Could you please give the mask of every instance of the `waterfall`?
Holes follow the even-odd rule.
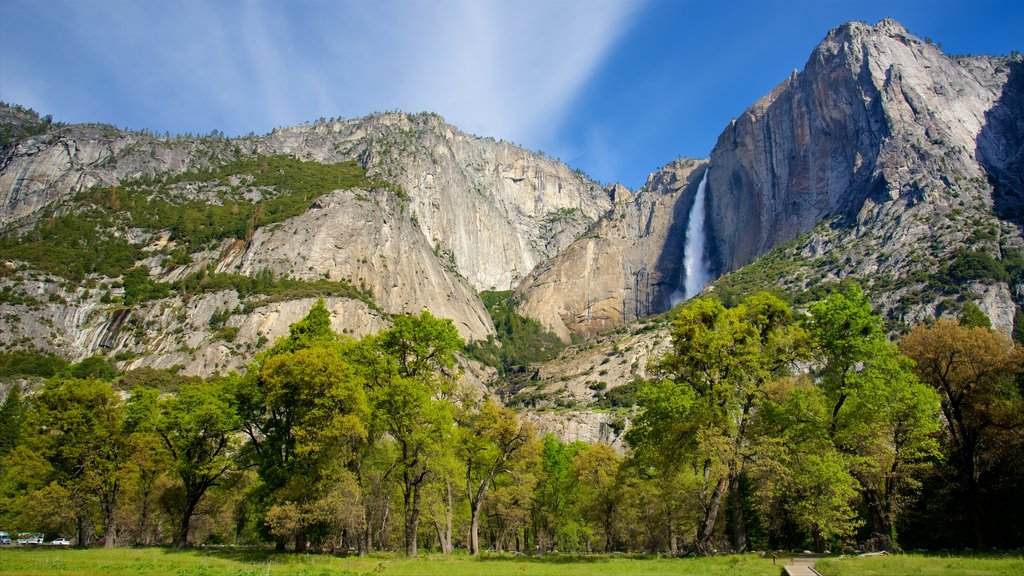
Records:
[[[677,289],[670,298],[672,306],[699,294],[703,289],[710,276],[705,257],[705,192],[707,177],[706,169],[695,194],[693,205],[688,218],[684,248],[684,293]]]

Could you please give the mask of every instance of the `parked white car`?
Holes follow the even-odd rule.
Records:
[[[50,542],[50,545],[57,546],[70,546],[71,544],[70,540],[66,538],[57,538]]]

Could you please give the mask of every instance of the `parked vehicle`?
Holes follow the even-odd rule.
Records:
[[[36,545],[43,544],[44,541],[42,533],[20,533],[16,542],[17,545]]]
[[[71,544],[70,540],[66,538],[57,538],[50,542],[50,545],[57,546],[70,546]]]
[[[8,533],[0,531],[0,545],[11,545],[12,543],[11,539]]]

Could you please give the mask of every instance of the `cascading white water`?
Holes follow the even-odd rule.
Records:
[[[707,179],[707,170],[706,170],[698,187],[688,221],[684,252],[685,288],[685,300],[695,296],[702,291],[709,276],[705,256],[705,191]]]
[[[710,276],[705,257],[705,192],[707,177],[707,170],[705,170],[694,198],[694,202],[688,218],[684,248],[684,292],[676,290],[671,299],[672,306],[699,294],[703,289]]]

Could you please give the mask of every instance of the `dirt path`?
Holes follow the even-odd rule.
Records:
[[[786,572],[788,576],[818,576],[818,572],[813,569],[817,560],[823,556],[809,554],[807,555],[802,555],[791,558],[785,567]]]

